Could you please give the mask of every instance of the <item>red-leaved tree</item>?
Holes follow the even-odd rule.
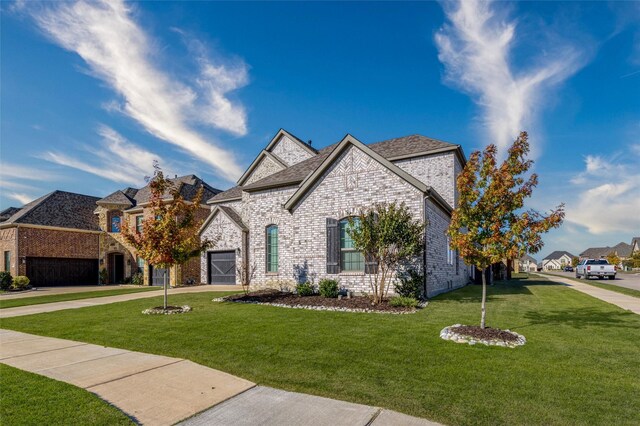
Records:
[[[200,207],[204,188],[200,187],[192,201],[186,201],[181,194],[179,183],[175,183],[165,177],[159,165],[154,163],[154,176],[148,179],[151,194],[149,207],[153,215],[147,215],[142,224],[142,232],[138,232],[125,220],[121,229],[122,236],[128,244],[134,248],[139,256],[155,267],[166,268],[182,265],[192,258],[197,257],[204,251],[214,245],[214,241],[206,238],[200,239],[199,230],[203,221],[197,219],[197,213]],[[164,309],[167,310],[167,280],[165,276],[164,285]]]
[[[457,187],[459,194],[459,203],[453,213],[448,233],[451,239],[451,249],[457,249],[467,264],[476,266],[482,273],[482,303],[481,328],[485,329],[486,311],[486,281],[485,270],[492,264],[505,259],[517,259],[527,253],[536,253],[543,247],[542,234],[561,225],[564,217],[564,204],[544,215],[535,210],[524,208],[525,199],[530,197],[538,182],[537,174],[531,174],[526,180],[524,176],[533,164],[533,160],[525,160],[529,151],[528,134],[522,131],[508,151],[507,157],[499,167],[496,159],[497,147],[491,143],[482,153],[478,151],[472,153],[464,169],[457,179]]]

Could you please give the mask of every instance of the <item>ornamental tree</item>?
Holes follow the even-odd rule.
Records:
[[[619,257],[616,253],[612,251],[606,257],[606,258],[609,263],[609,264],[614,265],[617,267],[617,265],[619,265],[621,261]]]
[[[543,247],[542,234],[560,226],[564,217],[564,203],[544,215],[535,210],[523,208],[525,199],[531,196],[533,189],[537,186],[538,178],[536,174],[531,174],[526,180],[523,175],[527,173],[533,164],[533,160],[525,160],[529,151],[528,136],[526,132],[521,132],[508,151],[507,157],[499,167],[496,160],[497,147],[492,144],[486,147],[482,153],[478,151],[472,153],[464,169],[457,179],[459,202],[453,213],[448,233],[451,239],[451,248],[458,250],[465,263],[476,266],[482,274],[481,328],[485,329],[486,311],[486,281],[485,270],[491,265],[502,260],[519,258],[527,253],[536,253]]]
[[[192,201],[185,201],[180,192],[180,186],[165,177],[158,164],[154,162],[154,176],[147,179],[151,194],[149,207],[153,213],[142,220],[142,232],[139,232],[125,221],[121,229],[122,235],[126,242],[134,248],[139,256],[155,267],[168,268],[182,265],[192,258],[200,256],[201,253],[214,245],[214,241],[207,238],[200,239],[199,230],[204,221],[197,219],[196,214],[200,207],[204,189],[201,185]],[[164,309],[167,310],[167,279],[165,275],[164,284]]]
[[[389,204],[377,204],[366,210],[361,211],[359,215],[349,219],[349,233],[354,243],[355,248],[363,254],[365,259],[365,269],[368,269],[374,304],[380,303],[387,294],[390,280],[400,265],[409,259],[421,253],[423,249],[423,239],[424,225],[422,221],[414,220],[407,206],[403,203],[399,205],[394,202]]]
[[[572,267],[576,267],[579,263],[580,262],[578,257],[574,256],[571,260],[571,265]]]

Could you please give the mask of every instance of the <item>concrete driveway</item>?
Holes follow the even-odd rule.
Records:
[[[615,280],[611,280],[607,279],[602,280],[591,278],[590,281],[596,281],[605,284],[609,284],[636,290],[640,290],[640,273],[627,273],[617,272]],[[575,272],[548,271],[544,271],[544,274],[548,274],[553,275],[564,277],[570,277],[575,278]]]

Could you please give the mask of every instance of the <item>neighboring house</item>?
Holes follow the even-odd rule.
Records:
[[[143,220],[154,216],[150,206],[151,190],[148,185],[140,189],[128,188],[117,191],[103,198],[96,201],[97,207],[94,212],[97,217],[96,221],[104,232],[100,235],[100,266],[106,269],[108,274],[108,283],[120,283],[130,278],[137,273],[143,273],[143,284],[148,285],[162,285],[166,270],[161,268],[154,268],[143,259],[137,256],[134,249],[126,243],[120,232],[122,224],[126,222],[141,233]],[[206,183],[195,175],[188,175],[171,179],[172,183],[177,186],[182,197],[189,202],[193,200],[199,188],[203,186],[203,204],[196,219],[203,220],[209,215],[209,208],[204,202],[220,192]],[[200,260],[196,258],[189,261],[181,268],[175,267],[168,271],[169,283],[173,286],[190,282],[200,283]],[[167,192],[166,197],[167,203],[173,199]]]
[[[589,248],[580,254],[580,260],[587,259],[592,259],[607,258],[608,255],[613,254],[617,255],[620,260],[619,267],[622,267],[622,262],[628,259],[632,256],[633,250],[633,245],[634,241],[632,240],[632,245],[622,242],[612,247],[599,247]]]
[[[241,269],[255,269],[252,286],[288,285],[308,280],[318,281],[323,278],[338,279],[342,287],[370,293],[370,277],[378,266],[365,261],[361,253],[355,250],[348,234],[348,218],[377,203],[404,202],[415,218],[426,222],[425,255],[413,261],[425,270],[425,285],[430,296],[465,285],[469,279],[470,271],[456,252],[449,249],[446,231],[458,196],[454,182],[466,162],[460,146],[417,135],[403,137],[367,145],[348,134],[338,143],[318,150],[284,130],[280,130],[239,179],[238,185],[209,199],[211,213],[201,230],[201,235],[220,239],[216,247],[203,255],[201,260],[202,282],[231,284],[242,282]]]
[[[93,213],[98,198],[64,191],[54,191],[35,200],[20,208],[13,207],[0,212],[0,249],[3,255],[1,269],[14,275],[27,275],[34,286],[98,284],[99,247],[100,231],[97,219]]]
[[[571,265],[574,255],[566,251],[554,251],[549,255],[542,260],[542,270],[559,270],[563,269],[567,265]]]
[[[536,272],[537,268],[537,260],[532,257],[529,255],[525,255],[518,260],[519,271],[522,272]]]
[[[631,255],[635,254],[636,252],[640,252],[640,237],[633,237],[630,246],[631,244]]]

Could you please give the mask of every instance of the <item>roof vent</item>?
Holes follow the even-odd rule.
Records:
[[[308,140],[308,145],[310,145],[311,147],[312,143],[312,140],[310,140],[312,139]]]

